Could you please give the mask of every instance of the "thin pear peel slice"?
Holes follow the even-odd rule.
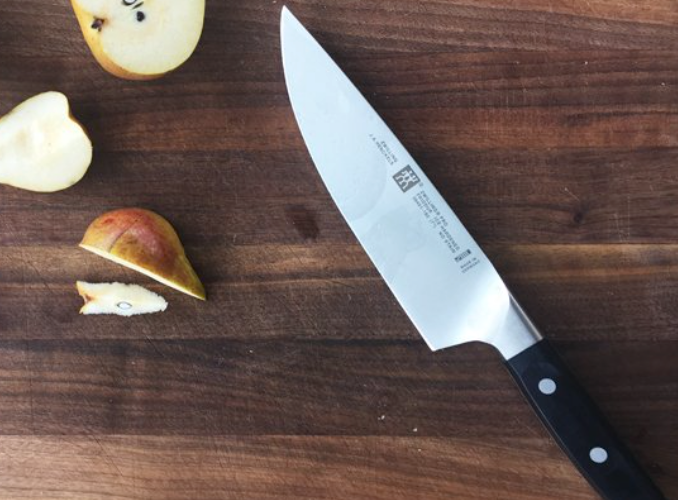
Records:
[[[78,292],[85,302],[80,310],[80,314],[87,315],[116,315],[126,317],[144,314],[151,314],[165,311],[168,305],[167,301],[161,296],[138,285],[118,283],[90,283],[79,280],[76,284]]]

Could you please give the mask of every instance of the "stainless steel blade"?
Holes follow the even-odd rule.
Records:
[[[283,8],[281,30],[283,63],[290,100],[303,137],[318,171],[338,208],[399,302],[430,347],[434,350],[472,341],[480,341],[495,345],[507,360],[534,344],[541,337],[512,298],[507,288],[491,263],[408,152],[347,77],[288,9]]]

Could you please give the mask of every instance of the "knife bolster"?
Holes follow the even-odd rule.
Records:
[[[514,298],[510,295],[510,304],[502,325],[491,337],[484,340],[497,348],[505,360],[509,360],[542,340],[542,336],[538,330]]]

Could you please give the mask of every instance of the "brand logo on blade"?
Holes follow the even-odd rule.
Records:
[[[396,182],[402,191],[404,193],[408,191],[417,185],[421,182],[419,178],[412,168],[408,165],[396,173],[393,178]]]

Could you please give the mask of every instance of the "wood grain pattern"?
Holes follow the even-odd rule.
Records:
[[[506,439],[482,445],[463,439],[320,436],[314,437],[292,436],[220,436],[202,439],[196,437],[114,436],[90,436],[9,437],[4,443],[4,454],[7,458],[0,467],[0,474],[10,479],[0,486],[2,497],[51,499],[64,498],[163,499],[231,498],[282,499],[314,498],[323,500],[351,498],[407,500],[415,491],[419,498],[468,498],[491,500],[502,497],[506,491],[516,491],[516,500],[560,500],[563,490],[570,492],[569,499],[590,499],[587,485],[564,470],[557,450],[538,438]],[[479,492],[476,483],[477,463],[481,461],[487,463],[487,470],[499,473],[489,477]],[[523,489],[525,477],[550,477],[531,490]],[[14,468],[7,465],[11,460],[20,461],[24,467]],[[62,482],[64,475],[72,479],[67,485]]]
[[[209,0],[204,38],[188,64],[162,80],[140,83],[120,81],[102,72],[87,50],[67,0],[3,0],[0,4],[0,115],[36,92],[63,90],[95,144],[95,161],[83,182],[63,193],[40,195],[0,187],[0,499],[242,499],[592,500],[596,497],[541,427],[490,348],[474,344],[431,355],[405,317],[335,209],[309,159],[289,107],[280,63],[278,31],[279,2]],[[533,319],[549,336],[669,498],[678,498],[678,6],[674,0],[418,0],[295,0],[287,3],[337,60],[393,128],[486,251]],[[175,224],[211,298],[205,305],[76,248],[88,223],[104,210],[136,205],[158,211]],[[129,319],[79,317],[76,279],[135,281],[167,296],[171,306],[164,315]]]

